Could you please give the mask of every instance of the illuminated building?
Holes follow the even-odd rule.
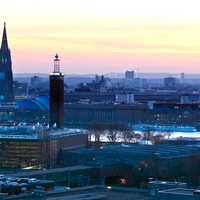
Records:
[[[7,128],[3,127],[0,128],[0,167],[17,168],[25,168],[29,167],[38,168],[44,168],[55,167],[58,162],[58,155],[61,149],[64,148],[83,146],[87,146],[88,137],[83,130],[77,129],[72,129],[52,130],[44,127],[40,125],[37,125],[32,127],[28,126],[8,127]]]

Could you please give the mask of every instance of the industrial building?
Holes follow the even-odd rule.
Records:
[[[148,185],[148,198],[146,199],[153,200],[166,200],[170,199],[177,200],[185,200],[183,199],[190,200],[195,200],[199,199],[200,196],[200,192],[198,188],[194,188],[188,187],[188,185],[187,184],[183,182],[179,182],[175,181],[174,182],[162,181],[150,181]]]
[[[96,103],[92,104],[72,104],[68,103],[70,104],[65,104],[65,124],[66,126],[70,126],[87,127],[94,123],[119,123],[130,124],[136,122],[140,122],[145,121],[145,116],[149,115],[149,111],[148,107],[142,104],[129,104],[131,105],[123,104],[100,104]]]
[[[157,178],[163,180],[183,180],[191,185],[198,185],[200,180],[200,173],[198,167],[200,163],[200,146],[184,145],[122,145],[104,145],[100,147],[83,148],[68,150],[63,150],[63,158],[65,166],[74,165],[83,165],[101,168],[105,178],[105,183],[120,184],[121,178],[125,179],[127,184],[133,185],[139,187],[146,185],[149,177]]]

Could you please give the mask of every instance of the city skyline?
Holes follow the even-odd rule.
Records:
[[[0,29],[2,34],[4,21],[7,21],[8,40],[12,55],[13,61],[13,69],[14,73],[39,73],[51,72],[53,68],[52,63],[52,59],[55,53],[59,53],[61,60],[61,70],[65,73],[77,73],[81,74],[90,73],[97,73],[120,72],[132,69],[141,72],[145,72],[200,73],[200,42],[199,38],[200,26],[200,15],[198,12],[199,2],[195,0],[189,1],[174,1],[162,2],[155,0],[150,3],[143,1],[120,1],[116,3],[112,0],[108,2],[104,1],[98,2],[89,0],[82,2],[77,0],[72,2],[60,0],[57,4],[52,1],[28,1],[22,0],[20,4],[9,1],[4,2],[0,9],[2,16],[0,23]]]

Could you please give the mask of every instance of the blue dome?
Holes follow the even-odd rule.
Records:
[[[49,97],[47,96],[39,96],[35,98],[35,101],[45,108],[47,110],[49,110]]]
[[[49,109],[49,101],[47,96],[38,96],[38,97],[31,99],[22,99],[16,100],[16,105],[17,109],[24,111],[48,111]]]

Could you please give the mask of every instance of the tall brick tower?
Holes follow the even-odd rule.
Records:
[[[54,70],[50,75],[49,77],[50,81],[50,95],[49,93],[50,99],[50,111],[49,115],[50,119],[50,127],[63,128],[64,126],[64,76],[60,71],[60,60],[58,55],[56,54],[54,61]]]

